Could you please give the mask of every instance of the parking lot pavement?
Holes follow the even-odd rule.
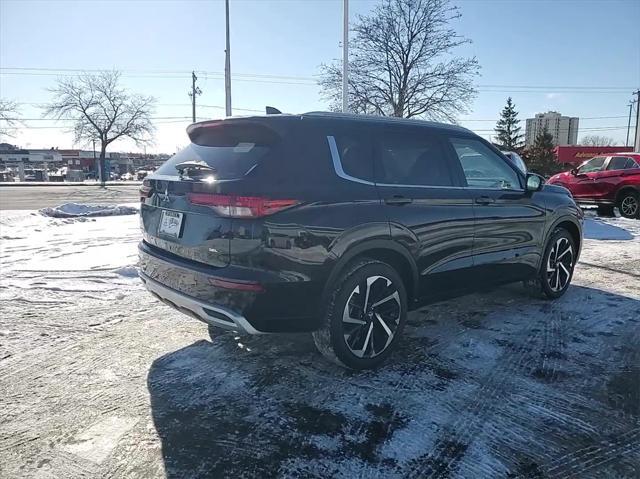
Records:
[[[308,335],[238,337],[230,333],[208,340],[205,326],[161,304],[144,291],[134,276],[137,217],[99,218],[94,221],[55,220],[13,212],[0,217],[2,241],[0,291],[0,477],[419,477],[534,477],[565,478],[639,477],[640,465],[640,222],[619,219],[589,220],[584,248],[570,291],[557,302],[544,301],[517,284],[429,306],[410,314],[402,345],[380,370],[364,372],[345,371],[321,359]]]
[[[104,189],[96,185],[76,184],[63,185],[55,184],[48,186],[3,186],[0,182],[0,210],[30,210],[51,207],[68,202],[106,204],[139,202],[139,184],[123,184],[109,185]]]

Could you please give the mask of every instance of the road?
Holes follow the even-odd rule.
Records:
[[[0,186],[0,210],[30,210],[56,206],[65,203],[96,203],[101,204],[130,203],[139,201],[139,184],[126,184],[114,186],[108,186],[104,189],[97,186],[77,184],[79,185],[49,186]]]
[[[322,359],[308,335],[268,335],[242,338],[228,332],[209,340],[204,325],[164,305],[145,291],[135,275],[138,218],[131,216],[76,220],[47,218],[25,212],[1,212],[0,287],[0,478],[238,477],[333,478],[638,478],[640,473],[640,222],[619,219],[588,220],[584,249],[568,294],[556,301],[543,300],[518,284],[435,304],[410,314],[402,343],[381,369],[363,372],[346,371]]]

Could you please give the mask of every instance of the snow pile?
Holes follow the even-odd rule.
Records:
[[[40,213],[45,216],[60,218],[98,216],[132,215],[138,213],[138,209],[132,206],[118,205],[105,205],[89,204],[67,203],[56,207],[40,209]]]

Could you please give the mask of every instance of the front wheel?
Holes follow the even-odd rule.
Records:
[[[566,292],[571,281],[575,265],[577,252],[574,241],[570,233],[566,229],[558,228],[553,233],[546,246],[539,278],[542,292],[547,298],[554,299],[558,298]]]
[[[640,217],[640,197],[637,192],[632,191],[628,191],[620,198],[618,206],[621,215],[626,218],[636,218]]]
[[[399,274],[388,264],[372,259],[363,259],[352,264],[342,273],[331,294],[321,328],[313,334],[314,341],[318,349],[325,357],[342,366],[354,369],[367,369],[377,366],[387,358],[396,344],[403,330],[407,312],[407,300],[405,286]]]

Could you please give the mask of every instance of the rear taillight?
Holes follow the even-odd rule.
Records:
[[[141,186],[139,191],[140,195],[140,201],[144,201],[145,199],[150,197],[153,191],[153,189],[149,180],[144,180],[142,186]]]
[[[187,197],[192,204],[210,207],[220,215],[229,217],[250,218],[260,217],[272,214],[300,203],[298,200],[282,199],[269,199],[260,197],[256,197],[225,195],[202,193],[188,193]]]

